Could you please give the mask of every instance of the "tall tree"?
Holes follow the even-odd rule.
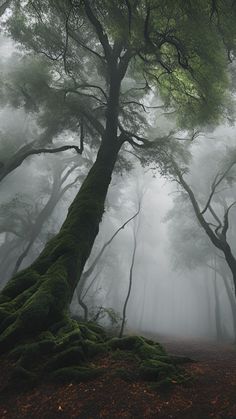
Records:
[[[211,186],[211,191],[204,207],[201,209],[194,193],[192,189],[185,179],[183,173],[176,162],[172,161],[173,170],[179,183],[187,193],[190,200],[196,216],[199,223],[207,235],[214,246],[222,252],[228,265],[233,277],[235,296],[236,294],[236,259],[232,251],[230,243],[227,239],[227,235],[229,228],[229,217],[230,211],[236,203],[235,201],[232,202],[225,207],[223,219],[218,216],[212,205],[212,199],[218,188],[226,177],[236,161],[233,159],[229,164],[226,169],[217,173]],[[207,219],[205,214],[208,210],[214,220],[212,222]]]
[[[0,345],[1,351],[9,350],[13,344],[28,335],[37,334],[65,317],[67,309],[97,235],[104,210],[104,203],[118,154],[124,143],[141,150],[153,146],[153,153],[156,158],[161,142],[153,141],[145,135],[148,125],[146,117],[148,95],[152,90],[159,92],[168,108],[177,112],[179,123],[188,127],[206,122],[215,123],[219,115],[224,113],[227,82],[227,60],[235,46],[235,25],[236,5],[230,1],[199,1],[191,3],[180,0],[174,2],[132,0],[127,2],[60,0],[15,1],[8,22],[8,29],[12,37],[23,45],[26,50],[44,57],[50,68],[50,77],[42,82],[47,89],[57,91],[57,97],[78,110],[78,124],[82,125],[81,142],[84,137],[91,137],[91,125],[100,141],[96,160],[69,209],[67,217],[59,232],[48,244],[32,265],[12,278],[1,293],[1,330]],[[128,90],[125,85],[129,78]]]
[[[172,238],[172,247],[179,261],[190,268],[198,266],[204,266],[215,270],[222,280],[221,287],[226,292],[232,312],[234,333],[236,332],[235,311],[236,307],[235,292],[235,249],[233,239],[234,235],[231,230],[234,224],[231,212],[234,208],[235,202],[232,198],[235,193],[235,148],[227,147],[225,156],[219,155],[218,147],[216,146],[217,155],[212,149],[210,153],[205,155],[206,161],[210,157],[214,158],[214,170],[216,161],[220,168],[216,174],[210,170],[210,176],[207,168],[198,174],[197,185],[193,175],[189,180],[187,173],[191,167],[185,165],[177,164],[175,156],[167,151],[164,171],[166,170],[179,185],[180,187],[179,193],[175,201],[175,207],[170,212],[168,217],[174,217],[174,219],[179,221],[177,225],[172,223],[172,227],[174,227]],[[210,193],[207,187],[208,183],[208,177],[213,178],[210,183]],[[211,259],[217,257],[217,264],[211,265]],[[197,223],[191,217],[195,214]],[[202,228],[203,234],[198,228]],[[206,235],[204,239],[204,232]]]

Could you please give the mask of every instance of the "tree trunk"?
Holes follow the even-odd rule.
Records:
[[[133,279],[133,271],[135,260],[136,251],[137,245],[137,240],[136,236],[137,232],[135,233],[134,231],[134,246],[132,256],[130,269],[129,276],[129,285],[127,295],[124,303],[122,317],[122,321],[119,336],[120,338],[123,337],[124,329],[126,321],[126,313],[127,307],[131,292]]]
[[[33,264],[28,268],[20,272],[13,277],[2,291],[0,298],[0,347],[1,352],[8,350],[15,342],[30,334],[36,334],[45,329],[50,325],[64,318],[87,259],[90,253],[95,239],[97,235],[104,210],[104,203],[114,167],[121,144],[116,138],[109,141],[105,137],[102,141],[96,160],[69,209],[67,217],[59,232],[53,239],[49,241],[45,248]]]
[[[233,327],[234,335],[234,341],[236,341],[236,304],[233,291],[231,289],[227,279],[225,276],[222,276],[222,278],[224,282],[225,288],[229,301],[232,314]]]
[[[214,286],[215,304],[215,317],[216,333],[216,337],[218,341],[222,341],[223,339],[223,333],[221,320],[220,305],[219,297],[218,292],[217,282],[216,271],[215,273],[214,282]]]
[[[78,302],[84,312],[84,320],[88,320],[88,308],[86,304],[83,301],[84,296],[82,296],[82,292],[84,289],[85,284],[93,272],[99,260],[100,259],[107,248],[112,242],[114,238],[118,235],[120,231],[124,229],[127,224],[131,221],[139,214],[140,210],[140,207],[137,212],[131,217],[123,223],[103,246],[96,257],[93,262],[87,270],[82,273],[84,274],[82,274],[76,290]],[[96,278],[98,276],[96,275],[95,279],[93,279],[93,283]],[[88,287],[90,288],[91,283]],[[87,293],[87,289],[86,292],[84,293]]]
[[[31,248],[40,234],[45,223],[49,219],[53,212],[56,206],[65,193],[73,183],[66,186],[62,188],[64,182],[67,178],[73,171],[73,169],[68,171],[62,181],[61,176],[61,170],[57,169],[54,173],[54,177],[52,187],[51,194],[48,200],[43,208],[36,218],[36,219],[32,226],[28,242],[25,248],[18,257],[13,270],[12,275],[15,275],[18,271],[23,261],[28,254]]]
[[[232,253],[231,248],[227,240],[226,234],[229,226],[227,217],[227,224],[224,220],[224,227],[222,230],[221,235],[216,233],[211,229],[209,224],[206,220],[203,215],[207,208],[209,208],[209,202],[204,211],[201,211],[197,201],[193,192],[190,186],[186,183],[180,170],[177,164],[172,160],[171,160],[177,176],[179,182],[187,193],[191,202],[196,216],[201,226],[202,227],[212,243],[216,248],[223,252],[226,261],[230,270],[231,270],[234,284],[234,293],[236,298],[236,260]],[[225,216],[229,214],[226,212]],[[211,213],[213,212],[211,208]]]
[[[232,253],[230,248],[228,244],[223,251],[225,256],[226,261],[231,271],[233,279],[234,287],[234,294],[236,298],[236,260]]]

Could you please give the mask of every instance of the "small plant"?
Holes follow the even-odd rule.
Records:
[[[90,312],[91,316],[91,320],[94,322],[101,323],[107,329],[109,334],[113,335],[117,335],[119,331],[122,319],[122,318],[118,312],[117,312],[112,308],[111,307],[95,306],[93,310]]]

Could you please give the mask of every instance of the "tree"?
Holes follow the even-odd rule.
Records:
[[[54,146],[54,142],[60,142],[60,133],[68,130],[68,120],[72,119],[66,112],[62,115],[63,110],[58,103],[56,112],[55,105],[56,97],[53,102],[52,93],[49,98],[48,92],[43,85],[47,75],[47,70],[41,66],[43,62],[31,60],[14,54],[6,63],[2,64],[3,72],[3,77],[1,81],[1,104],[4,106],[2,118],[6,120],[5,124],[1,126],[1,143],[0,182],[4,180],[7,176],[15,170],[29,157],[44,154],[50,154],[59,153],[68,150],[75,150],[78,154],[82,154],[83,150],[83,126],[80,127],[81,133],[81,140],[80,145],[74,144],[69,144],[65,141],[57,147]],[[37,100],[37,106],[31,97],[37,88],[41,92],[40,97],[41,100]],[[49,121],[42,114],[44,109],[44,113],[51,111],[53,116]],[[49,111],[49,104],[43,104],[42,101],[51,100],[51,107]],[[70,128],[73,133],[73,125],[70,121]],[[40,107],[40,112],[36,112],[36,106]],[[12,114],[16,119],[12,122]]]
[[[213,245],[223,253],[226,261],[232,274],[234,284],[235,294],[236,296],[236,259],[233,254],[230,244],[227,239],[227,234],[229,227],[229,217],[230,211],[236,203],[235,200],[225,207],[223,219],[221,220],[212,206],[212,199],[217,190],[218,186],[222,184],[223,181],[229,173],[236,161],[233,159],[229,164],[226,169],[217,173],[211,185],[211,191],[204,207],[201,210],[194,193],[190,186],[187,183],[184,178],[181,170],[178,166],[176,162],[172,162],[174,172],[178,181],[188,195],[198,221],[211,241]],[[208,210],[213,218],[213,222],[207,220],[205,214]]]
[[[19,256],[16,261],[12,274],[14,275],[19,269],[23,261],[28,254],[31,248],[35,242],[39,235],[41,231],[43,226],[53,212],[57,204],[66,192],[81,178],[81,174],[77,175],[72,181],[66,182],[70,176],[76,170],[76,165],[71,164],[65,172],[62,167],[55,167],[53,173],[53,179],[51,187],[50,195],[47,201],[41,210],[40,210],[31,226],[30,231],[28,231],[29,236],[28,241],[24,250]]]
[[[122,318],[121,326],[119,336],[122,337],[124,333],[124,331],[126,320],[126,315],[127,307],[129,300],[131,292],[133,281],[133,271],[135,263],[135,259],[137,248],[137,238],[139,227],[140,224],[138,223],[137,227],[134,227],[133,234],[133,239],[134,241],[130,267],[129,274],[129,283],[128,290],[123,307]],[[139,202],[138,213],[140,212],[140,208],[141,202]]]
[[[40,169],[40,176],[38,172],[36,176],[31,178],[35,186],[34,190],[11,196],[0,207],[0,231],[2,242],[0,248],[1,280],[1,287],[14,269],[15,273],[18,270],[25,258],[27,258],[26,266],[39,254],[39,250],[45,243],[50,236],[52,237],[55,232],[53,225],[57,223],[51,217],[58,203],[65,195],[78,181],[82,181],[84,177],[85,167],[87,163],[85,159],[81,158],[79,163],[72,158],[57,160],[56,165],[53,159],[47,160],[45,164],[41,164]],[[17,191],[23,182],[19,176],[19,184],[17,178]],[[31,176],[32,164],[25,172]],[[35,181],[39,180],[39,185],[35,185]],[[11,181],[7,186],[11,189]],[[49,220],[51,225],[47,225]],[[16,179],[12,183],[16,183]]]
[[[96,280],[97,274],[90,283],[86,290],[85,289],[84,295],[82,295],[86,282],[94,271],[95,267],[107,248],[111,244],[113,240],[120,232],[120,231],[124,229],[126,225],[130,222],[139,214],[140,210],[140,208],[138,208],[137,212],[133,215],[120,226],[104,244],[92,263],[82,274],[78,285],[76,290],[79,304],[82,308],[84,311],[84,319],[87,320],[88,318],[88,308],[86,304],[84,303],[83,299],[86,294],[87,294],[88,290],[94,282]]]
[[[175,201],[175,209],[170,212],[169,217],[173,216],[178,219],[178,223],[172,236],[172,247],[179,260],[190,268],[197,265],[206,266],[217,273],[223,281],[220,289],[225,289],[230,305],[232,313],[234,334],[236,333],[236,318],[235,314],[236,310],[235,291],[235,271],[230,259],[234,259],[234,248],[232,238],[228,237],[230,226],[233,226],[233,219],[229,217],[235,203],[231,201],[234,194],[235,172],[234,168],[235,164],[235,152],[234,148],[228,147],[226,156],[219,155],[219,151],[216,146],[217,154],[215,155],[212,149],[209,154],[205,154],[205,159],[213,158],[215,170],[215,162],[222,168],[215,174],[207,173],[207,169],[202,171],[198,176],[197,182],[198,190],[195,191],[196,187],[193,176],[187,183],[186,176],[186,165],[177,164],[174,157],[167,154],[166,158],[167,170],[180,186],[184,190],[178,194],[178,196]],[[206,192],[208,183],[208,177],[213,178],[210,184],[210,192]],[[199,225],[203,230],[206,235],[206,240],[199,230]],[[195,214],[197,223],[192,219],[192,212]],[[215,294],[218,300],[216,282],[215,278]],[[211,260],[216,258],[218,260],[212,265]],[[198,163],[199,167],[201,164],[201,159]],[[229,273],[233,276],[231,280]],[[229,259],[228,254],[232,254]]]
[[[58,234],[48,244],[32,265],[12,278],[1,293],[1,329],[0,346],[1,352],[10,350],[16,341],[24,340],[28,336],[37,335],[60,321],[69,322],[65,314],[97,235],[104,210],[104,203],[118,154],[124,143],[139,149],[153,146],[152,157],[156,158],[163,141],[152,141],[145,136],[148,122],[144,115],[148,108],[145,103],[151,90],[159,92],[168,108],[177,111],[179,122],[188,127],[206,122],[214,123],[225,108],[227,80],[227,63],[225,51],[230,55],[235,46],[234,22],[236,10],[230,1],[222,2],[200,1],[195,4],[179,0],[175,2],[137,1],[120,2],[101,1],[40,1],[34,0],[23,2],[15,1],[12,7],[12,13],[8,20],[8,29],[13,39],[22,44],[26,50],[43,57],[49,68],[50,77],[43,80],[46,91],[57,92],[58,101],[62,100],[77,112],[77,122],[82,128],[81,141],[95,131],[100,143],[96,160],[69,209],[67,217]],[[124,83],[131,79],[127,91]]]

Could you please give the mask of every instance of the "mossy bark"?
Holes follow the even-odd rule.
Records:
[[[0,299],[0,352],[2,353],[11,349],[15,343],[29,336],[36,335],[53,324],[65,318],[72,296],[77,285],[99,229],[99,225],[104,211],[104,203],[114,167],[121,144],[117,141],[110,141],[103,139],[95,162],[68,211],[68,215],[59,232],[53,239],[49,241],[44,250],[30,267],[20,272],[13,277],[1,292]]]

